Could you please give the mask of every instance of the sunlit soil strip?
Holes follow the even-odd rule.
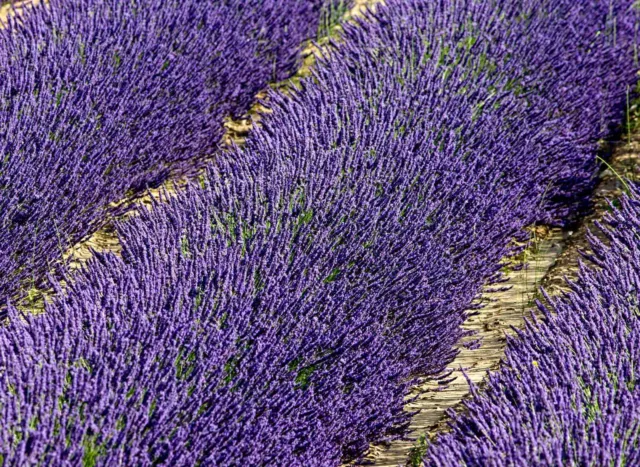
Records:
[[[604,167],[599,184],[594,195],[595,210],[592,214],[584,218],[574,234],[567,243],[567,247],[558,260],[556,265],[542,281],[543,288],[552,295],[556,295],[568,290],[566,286],[566,278],[573,280],[577,279],[578,265],[582,256],[580,252],[589,252],[589,247],[586,237],[588,230],[597,235],[602,240],[606,241],[600,229],[598,229],[595,223],[603,219],[604,215],[612,209],[610,205],[617,206],[617,200],[626,190],[627,180],[640,182],[640,134],[637,130],[630,135],[623,135],[621,141],[615,143],[617,146],[610,161]],[[639,121],[634,123],[637,127]]]
[[[394,466],[417,463],[420,456],[417,447],[424,443],[418,437],[427,433],[432,433],[433,429],[444,416],[446,410],[455,406],[469,393],[469,386],[464,375],[476,384],[481,382],[491,369],[496,368],[504,354],[506,343],[505,335],[513,332],[512,327],[520,327],[527,312],[536,297],[540,281],[554,264],[562,251],[567,234],[560,229],[549,229],[545,227],[532,228],[532,238],[527,249],[515,260],[525,267],[506,272],[508,290],[495,291],[495,286],[487,289],[483,295],[484,307],[466,321],[464,328],[476,333],[472,336],[465,338],[458,346],[460,353],[446,369],[452,375],[443,381],[450,381],[446,387],[432,379],[417,387],[408,399],[419,395],[417,399],[406,404],[406,411],[420,411],[412,418],[410,439],[395,441],[388,445],[380,445],[372,446],[366,460],[377,466]],[[474,350],[464,347],[479,338],[482,339],[480,347]]]
[[[0,21],[4,22],[11,16],[15,14],[21,14],[25,9],[38,4],[41,0],[22,0],[24,1],[19,1],[11,2],[0,2]]]
[[[476,351],[460,346],[460,354],[448,368],[452,373],[452,382],[444,389],[439,390],[437,381],[426,382],[416,393],[424,391],[416,401],[407,405],[407,411],[421,411],[411,419],[412,440],[398,441],[386,446],[373,446],[367,459],[377,466],[422,465],[421,457],[429,440],[434,438],[439,431],[446,431],[449,418],[445,413],[447,409],[457,406],[469,393],[469,385],[460,368],[475,385],[481,384],[490,371],[497,369],[506,347],[505,335],[513,333],[512,327],[521,328],[525,317],[529,315],[536,299],[541,299],[540,287],[552,295],[557,295],[567,290],[566,279],[576,280],[581,252],[588,252],[587,232],[591,231],[604,240],[603,236],[596,225],[612,207],[627,188],[627,180],[640,181],[640,110],[637,104],[628,108],[627,127],[618,141],[602,143],[613,151],[609,162],[603,162],[599,182],[593,195],[594,207],[593,213],[583,218],[573,231],[539,227],[533,230],[532,242],[521,258],[528,266],[525,270],[508,272],[510,290],[499,292],[486,292],[483,297],[492,301],[476,315],[468,319],[465,328],[477,332],[475,338],[482,338],[482,345]]]
[[[92,251],[111,251],[119,254],[121,250],[117,237],[113,228],[109,226],[98,231],[85,240],[71,247],[62,258],[68,261],[72,269],[77,269],[92,256]],[[260,102],[256,102],[244,118],[236,120],[229,118],[225,123],[226,132],[224,137],[224,145],[228,147],[235,145],[242,146],[246,137],[254,126],[259,122],[261,114],[267,113],[271,110]],[[328,41],[328,37],[323,37],[318,43],[310,42],[306,44],[302,54],[303,61],[301,67],[292,78],[270,85],[274,88],[284,92],[294,87],[300,80],[310,75],[318,57],[325,53],[325,46]],[[125,199],[118,202],[116,206],[126,204],[151,206],[154,200],[161,200],[167,196],[175,196],[180,186],[184,186],[189,181],[185,179],[173,180],[168,181],[160,187],[148,190],[145,196],[134,199]],[[343,22],[360,17],[370,8],[381,2],[377,0],[356,0],[354,7],[344,15]],[[331,36],[339,35],[340,25],[335,25],[331,32]],[[256,101],[263,101],[266,97],[266,92],[262,91],[256,97]],[[131,210],[128,215],[135,215],[135,210]]]
[[[325,55],[328,51],[327,44],[329,40],[339,37],[341,33],[341,24],[362,17],[369,10],[375,11],[376,6],[385,2],[381,0],[353,0],[354,5],[349,11],[345,12],[339,24],[331,26],[323,25],[331,30],[323,30],[322,24],[319,32],[322,37],[317,38],[317,41],[309,41],[305,44],[302,54],[302,65],[293,77],[284,81],[272,84],[271,87],[285,93],[297,86],[300,80],[310,76],[318,57]],[[241,145],[253,126],[259,122],[262,114],[271,112],[269,108],[259,102],[256,102],[244,118],[234,120],[230,118],[225,122],[226,134],[224,138],[225,145],[229,146],[234,143]],[[266,92],[262,91],[256,97],[256,101],[260,101],[266,99]],[[326,17],[331,18],[331,12]]]
[[[339,6],[332,11],[325,12],[316,40],[307,41],[303,46],[301,66],[294,76],[281,82],[270,84],[271,88],[286,92],[296,87],[301,79],[309,76],[319,56],[327,55],[329,40],[339,38],[342,24],[363,17],[368,10],[374,10],[376,5],[384,3],[380,0],[354,0],[352,9],[341,11]],[[65,251],[62,256],[62,261],[72,271],[79,269],[97,252],[111,252],[119,255],[122,249],[111,220],[107,225]],[[268,94],[263,91],[256,95],[256,102],[244,117],[238,120],[229,119],[224,123],[226,132],[223,138],[223,146],[228,147],[235,145],[242,146],[249,131],[259,122],[261,114],[271,112],[263,103]],[[138,196],[125,198],[109,206],[113,208],[128,207],[127,214],[117,219],[122,220],[135,214],[137,208],[144,206],[151,207],[154,202],[162,202],[177,193],[180,187],[188,183],[189,178],[171,178],[158,188],[150,189]],[[17,306],[23,311],[34,313],[43,312],[45,300],[53,296],[53,291],[33,288],[27,291],[26,298]],[[4,5],[0,11],[0,20],[3,14],[12,14],[11,5]],[[337,22],[335,16],[339,12],[341,16]],[[28,0],[24,3],[31,3],[39,0]]]

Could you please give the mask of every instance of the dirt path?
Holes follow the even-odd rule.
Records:
[[[460,346],[460,355],[447,367],[452,373],[453,380],[444,391],[433,381],[428,381],[414,390],[421,396],[405,408],[410,411],[421,410],[412,420],[413,439],[395,442],[389,445],[373,445],[364,463],[379,466],[397,466],[417,461],[424,442],[416,439],[424,433],[430,439],[446,426],[445,410],[457,406],[469,393],[469,387],[461,371],[462,368],[470,380],[477,384],[482,382],[489,372],[497,368],[504,353],[506,335],[512,332],[512,327],[520,327],[541,285],[554,295],[563,291],[564,277],[575,278],[581,249],[587,249],[586,233],[609,209],[607,200],[619,197],[625,187],[619,176],[640,181],[640,132],[636,132],[616,145],[609,168],[602,173],[602,179],[595,193],[595,212],[584,219],[575,232],[540,227],[535,230],[534,240],[523,257],[529,267],[508,273],[512,289],[502,292],[488,292],[483,296],[490,302],[465,324],[465,328],[478,332],[473,338],[482,338],[482,345],[473,351]],[[105,227],[67,250],[63,259],[74,269],[81,267],[92,257],[94,251],[111,251],[117,254],[122,250],[110,222]],[[224,145],[242,145],[247,135],[269,109],[256,103],[244,118],[236,121],[229,119],[225,122],[226,133],[224,139]],[[304,49],[302,66],[293,78],[271,86],[285,92],[309,74],[324,47],[322,40],[319,48],[310,43]],[[133,207],[151,204],[152,200],[175,195],[179,187],[188,181],[182,179],[173,180],[141,197],[121,200],[116,205],[129,204]],[[344,15],[345,20],[361,16],[366,9],[383,2],[376,0],[356,0],[354,7]],[[50,291],[39,291],[39,295],[22,304],[24,308],[36,312],[42,309],[43,299],[50,296]],[[13,12],[9,3],[0,6],[0,20],[4,21]],[[16,4],[19,10],[39,0],[27,0]],[[263,99],[266,93],[259,93],[255,99]]]
[[[407,410],[421,410],[413,419],[411,426],[413,440],[398,441],[386,446],[373,446],[365,463],[380,466],[420,465],[420,459],[428,441],[447,428],[448,417],[444,412],[449,408],[456,407],[469,393],[469,385],[460,371],[461,367],[473,383],[481,384],[490,371],[498,368],[506,346],[505,335],[513,332],[511,327],[522,327],[524,317],[528,315],[535,299],[540,297],[540,286],[553,296],[567,290],[565,278],[576,279],[581,252],[588,249],[587,232],[600,233],[594,223],[603,218],[611,208],[609,203],[619,197],[625,190],[625,180],[640,181],[640,132],[638,128],[640,120],[636,106],[628,111],[637,113],[631,122],[636,131],[623,134],[620,140],[608,144],[612,152],[610,162],[602,164],[604,169],[594,195],[594,211],[571,230],[549,229],[540,227],[536,229],[533,243],[525,255],[529,265],[527,270],[509,273],[510,283],[513,287],[507,292],[485,294],[487,298],[493,301],[467,322],[464,327],[478,332],[477,337],[482,337],[483,345],[475,351],[461,347],[461,352],[448,368],[453,371],[454,380],[446,389],[438,391],[438,384],[431,381],[416,389],[426,390],[415,403],[407,406]]]
[[[6,2],[0,2],[0,21],[4,22],[11,16],[15,13],[19,14],[27,8],[40,2],[40,0],[17,0],[14,2],[15,10],[14,10],[10,1]]]
[[[326,53],[329,39],[339,37],[342,23],[362,17],[368,9],[375,9],[376,5],[384,2],[380,0],[354,0],[354,6],[343,14],[339,24],[330,26],[328,36],[319,39],[315,45],[311,40],[303,45],[301,66],[292,77],[284,81],[270,84],[271,88],[286,92],[294,88],[300,80],[310,75],[318,57]],[[122,249],[116,234],[113,223],[116,219],[107,219],[105,226],[67,249],[63,255],[62,260],[72,272],[79,269],[97,252],[109,251],[119,255]],[[234,145],[242,146],[251,129],[258,124],[262,115],[270,111],[266,106],[256,103],[266,97],[266,92],[262,91],[256,95],[256,102],[242,119],[234,120],[228,118],[224,123],[226,131],[222,142],[224,147],[228,148]],[[150,207],[154,201],[162,201],[177,194],[180,187],[186,185],[190,179],[184,178],[171,178],[160,187],[149,190],[143,195],[130,198],[124,198],[110,205],[111,208],[127,206],[129,212],[116,220],[123,220],[130,216],[136,215],[136,210],[144,206]],[[44,302],[53,296],[53,290],[30,289],[24,300],[17,304],[21,310],[33,313],[41,312],[44,308]],[[12,13],[10,5],[0,6],[0,20]],[[203,160],[199,165],[201,170],[214,158],[211,156]],[[23,3],[35,2],[40,0],[27,0]]]
[[[460,353],[447,368],[452,374],[453,381],[445,388],[439,387],[437,381],[428,381],[415,389],[413,395],[420,393],[419,398],[405,407],[407,411],[421,411],[413,417],[410,429],[413,434],[413,440],[400,440],[387,445],[373,445],[364,463],[382,467],[404,465],[416,456],[417,437],[426,433],[434,434],[434,429],[443,418],[446,410],[455,406],[469,393],[469,386],[461,370],[465,372],[467,377],[476,384],[481,382],[491,370],[497,368],[504,353],[506,342],[506,335],[512,333],[512,326],[521,326],[525,315],[536,296],[540,281],[554,264],[562,252],[567,234],[559,229],[550,230],[540,227],[535,230],[534,239],[521,257],[527,266],[519,270],[508,272],[510,290],[497,292],[489,291],[482,296],[488,303],[474,316],[469,318],[463,328],[477,332],[474,336],[467,338],[458,346]],[[477,338],[482,338],[481,348],[473,350],[465,348],[463,344]]]
[[[568,242],[565,250],[549,273],[542,282],[542,287],[553,296],[567,290],[565,278],[577,280],[578,265],[581,257],[580,251],[588,251],[587,232],[591,231],[601,239],[605,239],[594,222],[602,220],[606,213],[612,209],[610,203],[616,204],[616,200],[626,191],[624,180],[640,182],[640,132],[636,131],[630,136],[625,136],[623,140],[616,143],[612,158],[609,162],[609,166],[602,173],[601,180],[594,194],[594,210],[592,214],[584,218]]]

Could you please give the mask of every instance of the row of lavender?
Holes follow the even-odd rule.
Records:
[[[525,330],[509,341],[505,362],[501,370],[491,375],[486,390],[465,404],[465,413],[454,418],[451,432],[440,437],[430,448],[425,463],[431,465],[499,466],[504,465],[640,465],[640,345],[640,313],[639,309],[640,273],[640,200],[635,187],[631,195],[623,198],[621,207],[608,216],[602,229],[606,234],[606,243],[591,237],[591,266],[582,264],[578,281],[571,284],[572,291],[568,295],[552,300],[550,309],[540,305],[542,319],[529,321]]]
[[[52,0],[31,8],[28,15],[10,21],[0,32],[0,271],[0,311],[25,283],[35,287],[65,249],[102,225],[110,204],[149,186],[159,185],[172,171],[179,174],[193,168],[197,161],[215,152],[223,134],[223,117],[244,114],[256,94],[270,81],[287,78],[296,64],[300,42],[316,33],[322,10],[331,1],[317,0],[231,0],[227,1],[103,0]]]
[[[515,250],[509,241],[533,221],[560,221],[583,207],[583,194],[592,184],[598,140],[619,113],[627,83],[634,81],[632,0],[556,1],[390,0],[368,21],[347,29],[344,45],[337,46],[301,90],[288,97],[274,94],[270,101],[274,110],[249,139],[245,148],[222,155],[201,179],[181,195],[119,226],[123,255],[100,254],[39,317],[21,317],[10,307],[11,325],[0,330],[1,452],[8,463],[81,461],[93,464],[330,465],[363,454],[370,441],[397,437],[409,420],[402,401],[418,375],[437,376],[454,356],[466,311],[484,283],[499,280],[500,259]]]

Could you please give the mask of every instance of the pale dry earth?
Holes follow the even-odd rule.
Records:
[[[594,211],[582,220],[567,243],[567,247],[558,259],[556,264],[542,282],[542,287],[551,295],[557,295],[569,290],[566,286],[566,279],[576,280],[579,262],[582,258],[581,251],[588,252],[589,248],[586,233],[591,232],[601,239],[605,239],[601,231],[594,223],[603,220],[607,212],[612,211],[612,201],[615,209],[615,200],[625,193],[628,181],[640,182],[640,132],[636,131],[629,136],[625,134],[623,140],[613,143],[615,147],[608,167],[601,173],[601,180],[594,194]]]
[[[13,7],[11,2],[0,2],[0,21],[5,22],[8,18],[16,13],[19,14],[31,6],[38,4],[41,0],[17,0],[13,3]]]
[[[175,196],[183,186],[199,176],[200,172],[190,178],[182,177],[172,177],[160,187],[147,190],[145,193],[132,197],[126,197],[110,205],[111,209],[126,207],[128,213],[117,218],[105,217],[105,226],[67,249],[62,258],[63,263],[72,271],[82,268],[96,252],[112,252],[119,255],[122,249],[114,227],[114,222],[136,215],[136,211],[143,207],[152,208],[154,202],[162,202],[169,197]],[[310,76],[318,58],[329,53],[328,40],[339,38],[342,24],[332,26],[328,37],[323,37],[316,41],[307,41],[303,46],[301,66],[291,78],[277,83],[272,83],[270,87],[286,93],[294,89],[302,79]],[[265,104],[268,96],[265,90],[256,95],[256,102],[242,119],[234,120],[228,117],[224,123],[226,132],[221,143],[222,150],[235,146],[242,146],[251,129],[259,123],[262,114],[269,113],[270,109]],[[53,296],[53,290],[30,289],[26,299],[19,303],[19,308],[29,312],[41,312],[44,307],[44,302]],[[380,0],[355,0],[352,8],[345,12],[340,23],[356,20],[363,17],[368,10],[375,10],[377,4],[384,3]],[[14,13],[10,5],[3,5],[0,9],[0,20]],[[26,4],[31,4],[40,0],[27,0],[16,5],[18,14]],[[213,154],[200,162],[200,169],[213,160]]]
[[[421,394],[416,401],[406,407],[408,411],[421,411],[412,418],[410,440],[400,440],[387,445],[372,446],[371,451],[363,463],[378,466],[405,466],[417,461],[416,451],[424,450],[425,441],[421,440],[418,448],[416,439],[425,434],[427,442],[435,437],[439,432],[446,431],[450,417],[445,413],[448,408],[461,409],[461,403],[470,393],[469,385],[462,372],[476,385],[482,386],[489,372],[499,368],[506,346],[505,335],[513,333],[513,328],[522,328],[525,318],[529,317],[537,299],[542,299],[541,288],[552,296],[567,292],[566,279],[577,280],[578,266],[583,252],[589,250],[587,236],[589,231],[603,238],[595,223],[601,220],[612,208],[610,203],[625,192],[627,180],[640,181],[640,134],[637,130],[632,133],[623,133],[618,141],[602,143],[612,151],[609,163],[603,163],[603,170],[593,196],[593,212],[582,219],[572,228],[564,230],[540,226],[534,229],[533,242],[525,252],[524,260],[529,264],[525,270],[508,272],[510,290],[497,293],[488,293],[483,296],[492,301],[475,316],[471,317],[464,325],[465,329],[476,331],[475,338],[483,338],[481,347],[473,351],[460,346],[460,353],[448,367],[455,379],[445,389],[439,388],[436,381],[431,381],[417,388],[415,392]]]
[[[76,269],[85,264],[95,251],[111,251],[118,254],[122,250],[112,226],[107,226],[70,248],[64,255],[64,260],[69,262],[72,269]],[[256,102],[243,118],[236,120],[229,118],[224,123],[226,132],[223,138],[223,146],[228,148],[235,145],[242,146],[247,136],[253,127],[259,123],[262,114],[269,113],[270,109],[263,103],[268,95],[265,90],[256,95]],[[272,88],[285,92],[294,88],[300,80],[310,75],[318,57],[327,52],[326,39],[315,43],[310,41],[305,44],[302,54],[302,62],[301,66],[294,76],[282,82],[271,84]],[[158,200],[165,196],[174,196],[180,188],[188,183],[188,179],[171,179],[161,187],[149,190],[144,196],[132,199],[127,198],[115,203],[113,207],[131,203],[138,206],[143,205],[150,207],[153,199]],[[377,0],[356,0],[353,8],[345,14],[343,21],[349,21],[363,16],[366,11],[381,2]],[[337,24],[331,34],[339,35],[341,27]],[[129,213],[135,213],[134,209]]]
[[[595,212],[582,221],[575,232],[540,226],[534,229],[533,240],[527,249],[523,259],[528,266],[520,270],[508,272],[510,290],[497,292],[489,291],[482,296],[489,303],[466,321],[464,327],[477,333],[466,340],[481,338],[483,343],[477,350],[471,350],[459,345],[460,353],[448,367],[453,379],[446,388],[439,387],[437,381],[431,380],[416,388],[411,396],[419,394],[416,400],[407,405],[406,411],[420,411],[412,418],[410,439],[396,441],[388,445],[374,445],[363,463],[379,466],[397,466],[407,464],[416,438],[425,433],[430,440],[446,427],[448,417],[445,413],[446,409],[458,407],[463,399],[469,395],[469,386],[462,372],[475,384],[482,384],[490,370],[497,369],[504,354],[506,335],[513,332],[513,327],[521,327],[535,299],[539,297],[540,284],[549,292],[558,293],[564,290],[564,276],[575,279],[580,249],[586,249],[585,233],[609,208],[606,200],[620,196],[624,189],[620,176],[635,180],[640,179],[640,133],[636,133],[616,145],[610,168],[602,172],[602,179],[595,193]],[[92,256],[94,251],[110,251],[118,254],[122,249],[110,224],[68,249],[63,258],[74,269],[82,267]],[[256,103],[243,119],[225,121],[226,133],[222,144],[227,147],[242,144],[250,131],[260,121],[260,115],[270,111],[264,104]],[[294,77],[271,87],[286,92],[296,86],[300,79],[309,76],[318,56],[327,52],[321,40],[318,45],[310,42],[304,48],[302,65]],[[151,206],[153,199],[162,200],[166,196],[172,196],[188,181],[184,179],[172,179],[159,188],[148,191],[144,196],[124,199],[113,205]],[[361,17],[367,8],[373,8],[382,2],[378,0],[356,0],[354,8],[345,15],[345,20]],[[23,306],[31,311],[38,311],[42,306],[42,296]],[[11,5],[0,5],[0,20],[4,21],[12,12]],[[28,0],[17,4],[18,10],[38,0]],[[266,93],[261,91],[255,99],[264,101]],[[50,296],[50,291],[39,291],[40,295]]]
[[[483,297],[487,304],[465,322],[464,329],[472,331],[474,335],[465,338],[458,347],[459,353],[447,368],[445,372],[452,372],[451,377],[452,381],[445,387],[439,386],[438,381],[430,380],[415,388],[410,397],[418,395],[417,399],[407,404],[404,410],[411,411],[419,411],[412,419],[410,427],[412,439],[394,441],[390,444],[373,446],[363,464],[387,467],[405,465],[416,438],[426,433],[434,434],[433,428],[443,419],[446,410],[455,406],[469,393],[469,385],[464,375],[475,384],[481,383],[489,372],[497,368],[504,353],[506,342],[506,335],[513,333],[512,327],[520,327],[531,305],[537,296],[537,291],[541,280],[554,264],[562,251],[567,234],[560,229],[548,229],[544,227],[537,227],[532,237],[533,239],[523,255],[522,260],[527,261],[522,269],[506,271],[508,290],[494,291],[496,286],[487,287]],[[482,339],[481,347],[475,350],[466,348],[463,344],[478,338]]]

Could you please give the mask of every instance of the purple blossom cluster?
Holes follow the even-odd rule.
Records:
[[[112,203],[165,180],[171,171],[178,175],[196,167],[199,161],[215,152],[223,134],[223,118],[245,113],[257,93],[270,81],[286,79],[296,64],[301,41],[316,34],[323,8],[332,3],[328,0],[184,0],[50,0],[30,9],[29,14],[12,19],[0,31],[0,271],[0,309],[23,285],[37,286],[43,275],[68,247],[102,226]]]
[[[632,0],[534,0],[476,1],[390,0],[358,25],[346,27],[345,36],[296,93],[270,96],[271,110],[243,147],[221,154],[204,175],[178,195],[117,226],[123,255],[99,254],[63,289],[52,279],[58,295],[41,316],[23,316],[10,305],[10,324],[0,330],[0,453],[8,463],[78,463],[108,465],[332,465],[360,456],[372,441],[401,437],[411,415],[403,411],[406,394],[419,377],[438,377],[455,355],[454,346],[464,334],[460,327],[484,283],[501,281],[500,259],[516,251],[511,239],[523,236],[522,227],[539,220],[559,222],[585,206],[584,195],[593,182],[597,142],[619,116],[627,85],[634,80]]]
[[[518,336],[510,339],[502,368],[491,375],[485,391],[474,390],[474,398],[466,403],[464,413],[455,416],[449,433],[439,436],[429,450],[424,464],[442,466],[457,465],[480,466],[526,465],[542,466],[589,465],[640,465],[640,387],[637,382],[640,371],[640,317],[638,292],[640,288],[640,204],[638,188],[633,188],[631,196],[622,198],[620,208],[613,211],[600,226],[607,239],[603,242],[592,235],[590,241],[593,253],[588,256],[591,264],[582,263],[578,280],[570,284],[572,291],[561,297],[550,299],[550,307],[539,304],[541,316],[532,318]]]

